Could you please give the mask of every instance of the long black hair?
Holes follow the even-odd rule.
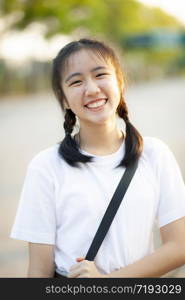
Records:
[[[120,87],[123,86],[124,79],[120,64],[118,58],[112,48],[107,45],[103,42],[92,39],[84,39],[86,38],[75,41],[69,43],[61,49],[56,57],[53,61],[52,76],[52,87],[61,107],[65,114],[64,117],[64,122],[65,138],[61,142],[58,150],[59,154],[69,165],[78,167],[79,162],[83,163],[92,162],[93,156],[84,155],[80,151],[79,145],[71,135],[73,131],[74,126],[76,122],[76,117],[72,110],[64,108],[64,102],[65,96],[61,84],[63,75],[62,70],[64,70],[70,56],[76,52],[80,51],[82,49],[86,49],[91,50],[98,55],[100,55],[104,60],[108,61],[109,60],[115,68],[117,79]],[[120,88],[120,100],[119,104],[117,108],[117,113],[120,118],[124,120],[126,127],[125,150],[125,154],[119,165],[116,167],[122,166],[126,167],[137,160],[141,154],[143,147],[143,141],[142,137],[138,131],[131,123],[128,116],[128,111],[126,103],[123,94]]]

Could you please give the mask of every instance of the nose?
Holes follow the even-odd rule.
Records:
[[[100,89],[97,83],[98,82],[93,81],[95,80],[90,79],[86,82],[85,89],[85,96],[92,96],[98,94],[100,91]]]

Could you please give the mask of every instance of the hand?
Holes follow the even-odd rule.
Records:
[[[82,258],[77,258],[76,260],[78,263],[72,266],[69,271],[68,276],[68,278],[101,278],[106,277],[98,271],[94,263],[94,261],[89,261],[84,259],[86,258],[80,257]]]

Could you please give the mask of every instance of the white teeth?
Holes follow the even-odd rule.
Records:
[[[89,108],[94,108],[99,107],[106,103],[106,100],[101,100],[96,102],[95,102],[88,105],[86,106]]]

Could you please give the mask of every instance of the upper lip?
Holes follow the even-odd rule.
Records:
[[[103,100],[107,100],[107,98],[99,98],[92,100],[85,104],[84,106],[86,106],[92,103],[97,102]]]

